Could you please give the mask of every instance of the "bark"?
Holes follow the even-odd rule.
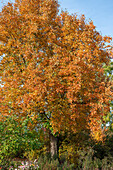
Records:
[[[51,134],[51,131],[49,135],[50,135],[50,151],[52,159],[55,155],[55,157],[58,157],[58,149],[59,151],[58,144],[58,137],[53,136],[53,134]]]

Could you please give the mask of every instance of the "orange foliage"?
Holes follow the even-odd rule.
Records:
[[[52,127],[54,132],[64,132],[67,130],[74,132],[90,127],[92,135],[98,138],[102,138],[103,132],[101,128],[102,118],[108,112],[110,108],[109,102],[113,96],[110,89],[111,83],[104,75],[104,71],[102,67],[104,63],[108,64],[110,61],[110,57],[112,57],[111,48],[107,49],[106,42],[110,43],[110,37],[102,37],[96,30],[92,22],[86,23],[84,15],[79,18],[75,15],[70,15],[66,12],[62,12],[58,14],[59,10],[58,9],[59,6],[57,0],[16,0],[14,4],[9,3],[5,6],[4,6],[0,15],[0,41],[2,42],[0,45],[0,54],[1,58],[0,63],[1,71],[0,76],[1,76],[0,99],[0,111],[1,115],[14,113],[21,117],[28,115],[35,118],[41,115],[45,121],[48,120]]]

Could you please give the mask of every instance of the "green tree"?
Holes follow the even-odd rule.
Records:
[[[111,59],[111,62],[107,65],[104,64],[104,67],[103,65],[105,73],[108,80],[109,79],[111,82],[111,92],[113,92],[113,62]],[[110,129],[113,130],[113,100],[111,101],[110,102],[110,111],[105,118],[105,120]]]

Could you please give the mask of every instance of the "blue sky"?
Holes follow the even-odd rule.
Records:
[[[103,36],[106,35],[113,37],[113,0],[59,0],[60,8],[64,10],[67,9],[67,10],[70,14],[73,13],[77,13],[79,15],[84,14],[87,20],[91,19],[96,27],[96,28]],[[0,0],[0,2],[8,2],[8,0]],[[0,3],[0,11],[1,9],[2,3]],[[14,3],[14,0],[10,0],[13,1]]]
[[[95,24],[97,30],[104,36],[105,35],[111,36],[113,39],[113,0],[60,0],[60,5],[63,10],[67,9],[67,10],[70,14],[73,13],[77,13],[79,15],[84,14],[87,20],[91,19],[94,23],[94,26]]]

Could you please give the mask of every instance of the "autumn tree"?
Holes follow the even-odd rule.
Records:
[[[0,54],[1,58],[0,63],[1,76],[0,99],[0,115],[3,120],[3,115],[10,115],[14,114],[18,116],[18,120],[27,116],[31,117],[35,125],[40,124],[49,130],[50,135],[51,151],[52,156],[57,153],[57,142],[59,134],[66,133],[64,132],[75,133],[85,129],[89,129],[93,137],[98,140],[101,140],[104,135],[104,130],[100,127],[103,122],[103,116],[110,110],[110,101],[112,100],[111,83],[104,74],[103,63],[108,64],[112,56],[111,47],[106,45],[106,41],[109,45],[112,39],[109,37],[102,37],[96,30],[91,20],[88,24],[85,20],[84,14],[79,18],[76,14],[71,15],[63,11],[59,14],[58,3],[56,0],[16,0],[15,3],[9,3],[3,7],[0,13]]]

